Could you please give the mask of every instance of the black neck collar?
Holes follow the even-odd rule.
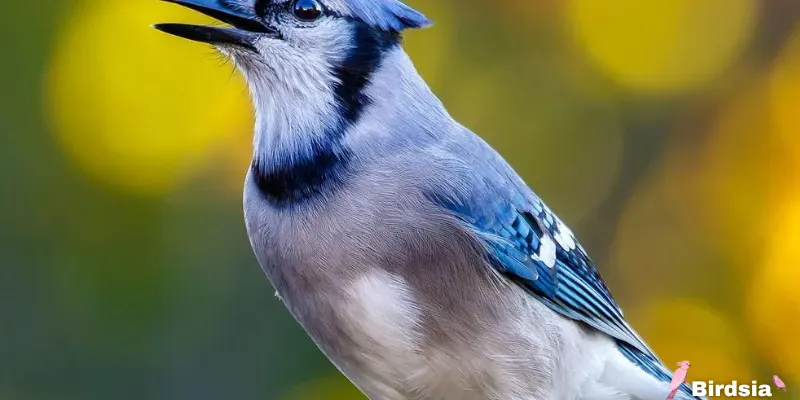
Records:
[[[339,121],[322,134],[323,140],[315,144],[309,155],[287,154],[268,160],[254,159],[251,168],[256,185],[267,200],[276,205],[283,205],[301,202],[334,190],[343,183],[348,175],[353,156],[350,151],[343,146],[342,140],[347,130],[356,123],[371,100],[364,92],[375,72],[386,54],[400,44],[400,35],[396,32],[377,30],[359,21],[351,20],[354,25],[353,46],[345,60],[333,71],[338,81],[333,87],[340,116]]]

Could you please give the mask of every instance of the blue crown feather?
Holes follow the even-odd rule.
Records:
[[[431,25],[431,21],[421,13],[397,0],[329,0],[327,3],[329,7],[338,9],[342,14],[354,17],[373,27],[384,30],[400,31],[405,29],[414,28],[423,28]]]

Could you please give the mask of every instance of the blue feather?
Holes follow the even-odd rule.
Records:
[[[421,13],[397,0],[338,0],[344,2],[344,13],[358,19],[375,28],[390,31],[401,31],[405,29],[422,28],[431,25],[431,21]]]

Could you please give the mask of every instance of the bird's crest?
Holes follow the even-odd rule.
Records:
[[[324,2],[328,7],[344,15],[356,18],[375,28],[390,31],[400,31],[407,29],[423,28],[430,25],[431,21],[421,13],[410,7],[398,0],[328,0]]]

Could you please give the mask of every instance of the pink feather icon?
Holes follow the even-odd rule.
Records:
[[[679,388],[685,381],[690,365],[690,361],[682,361],[676,364],[680,367],[674,372],[672,380],[669,386],[670,392],[666,399],[667,400],[672,400],[675,396]]]
[[[773,375],[773,380],[775,385],[779,388],[785,392],[786,392],[786,387],[784,383],[777,375]]]

